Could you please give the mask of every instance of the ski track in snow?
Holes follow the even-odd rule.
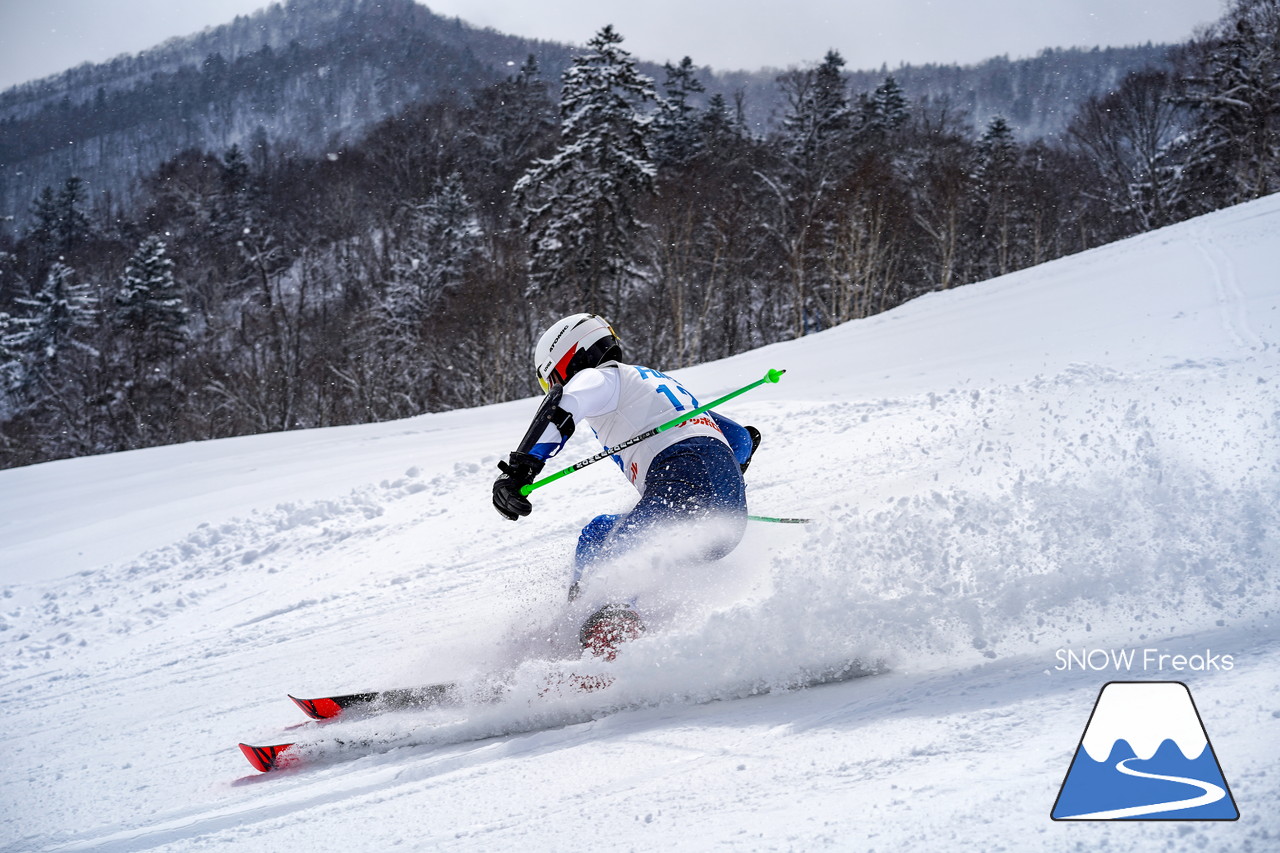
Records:
[[[1240,349],[1259,351],[1267,349],[1267,345],[1253,329],[1249,319],[1249,301],[1236,280],[1235,264],[1230,255],[1218,245],[1212,232],[1201,223],[1197,223],[1194,233],[1197,246],[1211,267],[1216,302],[1222,318],[1223,330]]]
[[[654,629],[608,668],[617,682],[601,693],[539,696],[557,672],[593,673],[600,663],[556,663],[582,613],[562,603],[574,535],[595,512],[624,511],[633,498],[605,463],[537,496],[531,518],[508,525],[487,504],[497,454],[522,433],[532,400],[386,425],[139,453],[19,472],[45,507],[77,499],[76,470],[145,471],[150,458],[182,475],[182,453],[232,448],[261,473],[263,495],[297,494],[229,507],[215,469],[191,485],[207,498],[160,530],[121,523],[111,553],[129,553],[130,536],[153,543],[130,558],[60,573],[42,564],[31,581],[0,552],[0,762],[0,850],[182,850],[221,844],[566,849],[596,835],[647,848],[834,849],[1044,848],[1265,849],[1275,839],[1280,705],[1280,539],[1280,361],[1275,356],[1280,300],[1271,267],[1280,239],[1280,201],[1266,201],[982,285],[933,296],[864,322],[677,374],[707,395],[772,366],[789,369],[784,383],[739,399],[727,412],[761,428],[765,440],[748,476],[753,512],[814,517],[806,527],[753,524],[737,552],[713,567],[674,567],[652,588],[642,560],[596,582],[632,584]],[[1242,813],[1235,827],[1054,825],[1047,815],[1100,684],[1124,676],[1178,678],[1192,687]],[[460,680],[481,690],[495,671],[506,684],[507,700],[474,708],[418,710],[285,730],[300,719],[285,697]],[[1065,647],[1143,647],[1236,655],[1229,672],[1055,673],[1053,651]],[[235,741],[300,741],[310,765],[264,776],[251,774]],[[888,666],[889,673],[799,690],[853,663]],[[111,530],[111,504],[84,498],[84,521]],[[567,464],[595,450],[579,435],[559,460]],[[46,559],[82,566],[58,548],[51,530]],[[1101,316],[1096,293],[1118,294]]]

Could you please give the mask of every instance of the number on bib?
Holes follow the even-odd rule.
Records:
[[[684,411],[686,408],[666,384],[657,386],[656,391],[666,396],[676,412]],[[676,385],[676,390],[690,400],[694,409],[699,405],[695,397],[680,385]]]

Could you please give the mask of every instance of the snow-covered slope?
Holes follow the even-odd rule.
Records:
[[[725,407],[766,436],[748,477],[753,512],[815,517],[809,526],[753,524],[742,547],[719,565],[611,578],[639,591],[657,627],[614,662],[615,686],[599,693],[537,696],[552,666],[537,659],[564,639],[564,584],[577,528],[597,512],[625,510],[635,494],[605,463],[536,493],[534,515],[511,525],[488,506],[495,463],[520,437],[536,400],[381,424],[178,446],[0,471],[0,849],[18,850],[238,849],[630,849],[1271,849],[1280,833],[1280,632],[1280,273],[1280,198],[1276,196],[986,283],[923,298],[885,315],[681,372],[680,379],[704,399],[783,367],[788,376]],[[1189,685],[1242,816],[1237,823],[1053,823],[1048,815],[1101,685],[1110,679],[1180,679]],[[506,669],[511,698],[469,711],[417,711],[285,731],[301,718],[284,697],[465,679]],[[321,759],[304,768],[258,776],[234,745],[297,740]],[[791,689],[853,661],[885,663],[889,673],[801,690]],[[1132,666],[1068,669],[1130,651]],[[336,760],[337,740],[370,742]],[[580,435],[563,458],[594,452]]]

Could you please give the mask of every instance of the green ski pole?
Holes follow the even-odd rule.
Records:
[[[600,452],[571,466],[542,479],[521,487],[520,492],[526,496],[533,491],[598,461],[609,457],[618,451],[679,425],[765,383],[777,383],[786,371],[770,369],[764,377],[704,405],[700,406],[665,423],[633,437],[611,448],[606,448]]]

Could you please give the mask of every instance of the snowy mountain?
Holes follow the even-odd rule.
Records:
[[[594,513],[625,510],[635,496],[616,472],[598,464],[535,494],[533,516],[512,525],[488,506],[495,462],[518,441],[537,403],[532,399],[375,425],[264,435],[63,461],[0,472],[0,754],[0,850],[190,850],[216,844],[363,849],[662,849],[1269,849],[1280,829],[1280,736],[1280,539],[1280,278],[1280,197],[1274,196],[977,285],[926,296],[885,314],[678,373],[693,392],[710,397],[782,367],[787,377],[733,401],[725,412],[762,430],[765,440],[748,476],[753,513],[813,517],[811,525],[754,524],[737,552],[710,568],[663,564],[646,602],[660,627],[623,649],[607,691],[540,695],[557,670],[546,651],[573,616],[562,602],[575,533]],[[1238,822],[1054,823],[1049,814],[1102,684],[1119,679],[1186,682],[1240,811]],[[468,709],[414,710],[289,730],[303,718],[285,698],[455,680],[471,683],[502,671],[508,698]],[[301,741],[319,761],[260,776],[239,755],[238,742]],[[796,690],[855,661],[884,664],[886,673]],[[562,458],[571,462],[594,451],[588,436],[576,435]],[[1155,650],[1125,658],[1093,650]]]
[[[143,180],[165,162],[191,149],[220,153],[235,144],[265,160],[284,152],[319,154],[340,149],[370,127],[418,102],[459,96],[502,78],[532,54],[552,68],[567,64],[569,48],[469,27],[410,0],[289,0],[189,37],[172,39],[144,53],[78,68],[0,92],[0,209],[25,226],[31,201],[43,186],[59,185],[72,174],[85,178],[99,203],[127,203],[137,198]]]
[[[138,200],[145,180],[164,163],[194,149],[217,155],[236,144],[264,162],[282,153],[327,154],[354,143],[376,123],[403,114],[410,105],[441,99],[467,100],[471,91],[509,76],[532,54],[550,81],[557,81],[574,53],[571,46],[508,35],[439,15],[415,0],[288,0],[190,36],[174,38],[147,51],[73,69],[0,92],[0,226],[11,215],[15,236],[30,226],[32,201],[45,186],[58,187],[71,175],[84,178],[95,203],[106,209]],[[1112,90],[1128,71],[1166,63],[1166,46],[1051,51],[1023,60],[993,59],[975,66],[903,66],[894,71],[911,99],[927,96],[969,113],[978,128],[998,114],[1009,117],[1023,139],[1059,133],[1087,97]],[[786,99],[774,70],[704,75],[709,91],[730,99],[741,90],[753,129],[762,133],[786,112]],[[889,71],[859,71],[850,77],[854,93],[873,90]],[[662,81],[662,62],[680,57],[645,57],[644,72]],[[603,14],[583,24],[581,42],[609,20]]]

